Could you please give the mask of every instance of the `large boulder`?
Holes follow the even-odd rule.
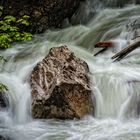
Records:
[[[92,99],[92,92],[90,86],[90,80],[88,76],[89,72],[89,69],[87,63],[82,60],[81,60],[74,55],[66,46],[62,46],[60,47],[52,48],[46,58],[44,58],[41,62],[36,65],[31,74],[30,85],[31,83],[32,95],[32,114],[34,118],[51,118],[66,119],[81,118],[86,115],[92,114],[93,116],[94,111],[94,107]]]
[[[4,15],[12,15],[16,17],[20,17],[24,15],[29,15],[30,17],[30,22],[31,24],[29,28],[27,29],[33,33],[41,33],[43,32],[50,27],[60,27],[61,25],[61,24],[65,18],[70,18],[76,10],[78,7],[80,3],[80,0],[1,0],[0,3],[4,8]]]

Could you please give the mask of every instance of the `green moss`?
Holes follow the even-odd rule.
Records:
[[[7,86],[3,85],[5,84],[0,83],[0,92],[7,91],[8,90]]]

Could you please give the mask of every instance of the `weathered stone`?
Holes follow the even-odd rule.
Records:
[[[65,18],[70,18],[79,6],[80,0],[5,0],[4,1],[0,1],[0,6],[1,4],[4,8],[4,15],[12,15],[18,17],[20,17],[24,15],[29,15],[30,17],[30,22],[31,24],[29,28],[26,29],[30,31],[33,33],[41,33],[43,32],[50,27],[60,27],[61,25],[61,24]]]
[[[88,76],[89,72],[89,69],[87,63],[82,60],[81,60],[74,55],[66,46],[60,46],[62,47],[52,48],[46,58],[44,58],[41,62],[36,65],[32,72],[30,81],[32,92],[32,113],[34,118],[52,118],[67,119],[80,118],[86,115],[93,114],[94,112],[94,106],[92,101],[90,84],[90,80]]]

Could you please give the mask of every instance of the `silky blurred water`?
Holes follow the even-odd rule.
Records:
[[[130,5],[122,9],[118,8],[114,9],[108,8],[103,9],[90,20],[87,25],[72,26],[63,30],[47,31],[47,33],[41,35],[35,36],[33,41],[25,44],[17,44],[11,49],[5,51],[1,51],[0,53],[7,58],[8,62],[0,64],[0,82],[4,83],[8,87],[9,107],[0,111],[0,135],[7,136],[14,140],[140,140],[140,121],[139,117],[140,111],[140,56],[139,58],[140,49],[137,49],[120,62],[115,62],[110,59],[112,55],[134,41],[131,39],[134,30],[132,25],[130,23],[137,20],[139,26],[140,12],[140,6]],[[58,120],[34,120],[31,116],[31,100],[29,82],[29,76],[34,66],[46,56],[50,48],[53,47],[60,46],[61,44],[65,44],[74,52],[76,56],[84,60],[88,63],[91,73],[90,77],[91,79],[91,84],[96,101],[95,116],[86,116],[81,120],[62,121]],[[99,41],[105,41],[107,40],[111,40],[115,42],[115,49],[111,49],[100,55],[95,57],[92,55],[99,50],[94,48],[94,44]],[[136,30],[140,29],[137,26]]]

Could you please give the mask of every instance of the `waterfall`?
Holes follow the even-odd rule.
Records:
[[[130,54],[123,60],[119,62],[114,62],[110,59],[112,55],[128,45],[127,44],[131,42],[131,37],[133,30],[129,24],[134,22],[136,19],[139,24],[140,14],[140,6],[132,4],[129,0],[127,7],[121,8],[103,8],[103,4],[98,2],[100,10],[96,7],[96,12],[94,13],[93,9],[94,4],[90,5],[91,0],[87,2],[91,9],[87,13],[93,12],[94,16],[90,16],[90,20],[84,23],[85,25],[72,26],[64,29],[51,31],[50,30],[41,35],[37,35],[32,42],[20,44],[17,44],[12,48],[5,51],[0,51],[1,54],[7,58],[8,62],[0,65],[0,82],[4,83],[8,88],[9,107],[0,111],[0,135],[6,136],[14,140],[89,140],[93,140],[91,139],[100,140],[136,140],[140,139],[140,128],[139,124],[140,106],[140,56],[139,58],[140,49],[135,50],[134,52]],[[92,89],[96,99],[95,117],[88,116],[78,121],[74,120],[70,121],[46,120],[34,120],[31,115],[31,93],[29,83],[29,76],[34,66],[46,56],[51,47],[59,46],[61,44],[67,44],[72,51],[79,57],[87,62],[89,66],[91,74],[90,76],[92,83]],[[103,54],[93,57],[93,54],[99,50],[94,48],[94,44],[99,41],[110,40],[115,42],[115,49],[110,49]],[[108,0],[107,3],[111,3],[113,2]],[[139,29],[138,25],[137,29]]]
[[[93,21],[91,20],[95,15],[96,17],[96,14],[106,7],[111,8],[123,7],[130,4],[138,4],[140,3],[139,0],[86,0],[85,2],[81,2],[80,4],[80,8],[77,11],[72,17],[70,20],[72,24],[85,24],[89,22],[89,21]]]

